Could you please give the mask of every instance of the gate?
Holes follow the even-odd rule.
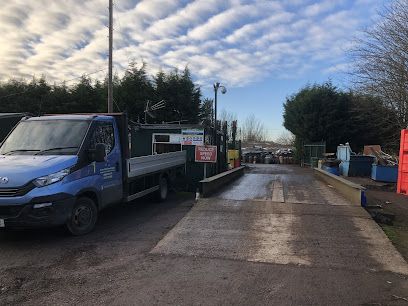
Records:
[[[303,144],[303,151],[301,163],[301,166],[316,167],[318,166],[318,160],[324,157],[324,155],[326,152],[326,143],[324,142],[319,142],[315,143]]]

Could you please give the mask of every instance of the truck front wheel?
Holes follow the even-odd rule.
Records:
[[[94,201],[90,198],[86,197],[81,197],[76,200],[73,208],[70,219],[67,221],[66,226],[69,232],[73,235],[77,236],[86,234],[90,232],[94,229],[97,220],[97,216],[98,212]]]

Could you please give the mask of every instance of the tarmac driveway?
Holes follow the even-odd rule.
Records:
[[[352,204],[338,194],[329,186],[315,179],[311,171],[294,166],[276,165],[252,165],[245,175],[224,191],[212,198],[200,200],[186,216],[158,244],[151,253],[156,254],[198,256],[275,264],[294,265],[331,270],[338,269],[352,271],[363,274],[374,272],[391,272],[408,276],[408,265],[394,247],[380,228],[363,208]],[[401,290],[407,297],[408,291],[405,285]]]
[[[315,180],[309,170],[294,166],[276,165],[260,165],[254,167],[244,176],[217,196],[195,202],[190,195],[173,195],[170,201],[160,204],[143,201],[130,205],[122,205],[103,211],[95,232],[83,237],[69,237],[58,229],[4,233],[0,232],[0,305],[240,305],[408,305],[404,298],[408,298],[407,266],[379,228],[360,207],[352,206],[327,186]]]

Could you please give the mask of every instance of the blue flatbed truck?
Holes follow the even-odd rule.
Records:
[[[154,194],[158,200],[165,200],[171,184],[185,173],[186,151],[181,151],[145,156],[131,157],[132,146],[137,146],[132,135],[134,129],[129,126],[126,114],[57,115],[27,118],[23,118],[3,141],[0,147],[0,229],[40,227],[64,225],[74,235],[82,235],[91,232],[96,224],[98,212],[108,206],[125,201],[129,202],[148,194]]]

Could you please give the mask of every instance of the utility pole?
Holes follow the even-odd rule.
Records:
[[[214,87],[214,110],[215,108],[214,115],[214,144],[217,145],[217,103],[218,89],[220,85],[218,82],[213,85]]]
[[[109,0],[109,70],[108,75],[109,73],[108,80],[108,113],[113,113],[113,63],[112,59],[113,45],[113,0]]]

